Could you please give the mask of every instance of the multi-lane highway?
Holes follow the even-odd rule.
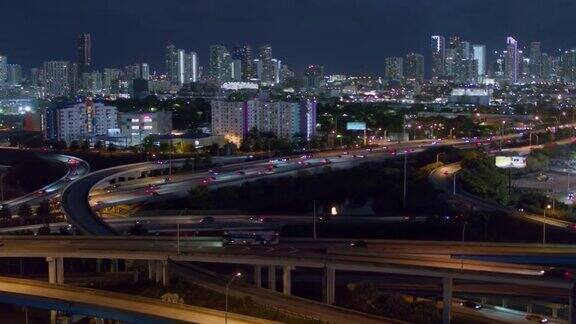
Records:
[[[148,298],[125,294],[101,291],[79,287],[63,285],[56,285],[30,280],[0,277],[0,301],[8,303],[60,311],[66,314],[84,315],[121,321],[131,323],[223,323],[226,317],[228,323],[246,324],[251,323],[271,324],[276,322],[230,313],[225,316],[224,312],[205,308],[174,303],[168,303]]]
[[[71,156],[59,154],[48,154],[42,157],[60,163],[67,165],[66,166],[66,174],[56,181],[41,188],[33,192],[27,194],[4,202],[0,208],[7,208],[14,211],[22,204],[35,205],[45,200],[48,200],[55,197],[60,194],[63,189],[71,182],[76,180],[82,177],[88,173],[90,169],[88,163],[78,158]]]

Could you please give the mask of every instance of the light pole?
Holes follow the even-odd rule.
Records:
[[[404,163],[403,182],[403,210],[405,210],[406,206],[407,185],[407,160],[408,150],[404,151]]]
[[[453,195],[456,196],[456,172],[454,172],[453,175]]]
[[[313,238],[315,239],[317,238],[316,221],[316,202],[317,201],[313,200],[313,233]]]
[[[3,205],[4,203],[4,179],[5,173],[1,172],[3,173],[0,173],[0,205]]]
[[[237,277],[239,277],[243,274],[239,272],[237,272],[230,280],[226,285],[225,290],[225,324],[227,324],[228,308],[228,301],[229,291],[229,287]]]
[[[543,238],[542,244],[545,245],[546,243],[546,210],[551,208],[551,206],[549,203],[545,208],[543,212],[543,218],[544,216],[543,225],[543,231],[542,240]]]

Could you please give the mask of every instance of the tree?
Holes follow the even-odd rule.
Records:
[[[351,284],[348,286],[349,294],[349,300],[353,308],[367,313],[376,313],[380,311],[378,301],[378,290],[376,286],[372,283],[365,283],[364,282],[357,284]]]
[[[79,142],[76,140],[74,140],[70,142],[69,149],[75,151],[73,150],[78,150],[80,146],[79,147]]]
[[[402,295],[392,295],[386,299],[382,306],[382,311],[384,315],[394,318],[406,320],[410,313],[410,306],[409,304]]]
[[[89,144],[88,140],[83,140],[81,146],[81,150],[86,151],[88,151],[90,148],[90,142]]]
[[[24,219],[28,219],[32,218],[32,211],[31,207],[27,204],[23,204],[19,207],[18,211],[18,215],[22,218]]]
[[[413,303],[412,309],[412,322],[417,323],[430,324],[439,322],[440,318],[440,313],[434,302],[426,300],[420,300]]]
[[[94,149],[99,151],[103,149],[104,149],[104,143],[100,140],[99,140],[95,143],[94,148]]]
[[[0,209],[0,219],[10,219],[12,216],[10,210],[6,207],[2,207],[4,208]]]
[[[50,205],[48,201],[45,200],[40,203],[36,210],[36,217],[44,222],[48,222],[51,220],[52,216],[50,209]]]

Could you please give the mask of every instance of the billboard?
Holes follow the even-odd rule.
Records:
[[[526,157],[516,156],[496,156],[495,163],[496,166],[500,168],[525,168],[526,166]]]
[[[359,130],[363,131],[366,130],[366,123],[364,122],[347,122],[346,127],[347,130]]]

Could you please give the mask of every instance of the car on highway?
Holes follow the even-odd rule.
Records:
[[[446,170],[442,173],[447,176],[448,174],[449,176],[449,171],[447,170]]]
[[[534,314],[529,314],[525,316],[525,320],[526,320],[530,322],[541,323],[547,323],[548,321],[548,319],[542,316]]]
[[[37,194],[42,195],[46,193],[46,190],[42,189],[41,189],[37,191]]]
[[[355,241],[348,244],[350,245],[348,246],[358,248],[367,247],[368,245],[366,241],[360,240],[359,241]]]
[[[253,216],[249,218],[250,222],[255,223],[262,223],[264,222],[264,218],[260,217],[255,217]]]
[[[210,216],[206,216],[208,217],[204,217],[200,219],[199,223],[202,224],[211,224],[215,222],[215,221],[214,217]]]
[[[482,307],[483,306],[479,303],[472,301],[467,300],[462,302],[461,301],[460,305],[467,308],[476,309],[481,309]]]
[[[543,271],[543,276],[548,277],[559,278],[563,278],[570,279],[574,278],[574,274],[572,271],[562,268],[557,268],[553,267]]]
[[[172,180],[168,177],[165,178],[161,181],[164,183],[171,181],[169,180]]]
[[[235,174],[238,175],[245,175],[246,173],[247,172],[243,171],[239,170],[241,171],[236,171]]]
[[[202,185],[203,184],[207,184],[216,180],[216,177],[212,176],[208,176],[210,177],[207,177],[201,180]]]

